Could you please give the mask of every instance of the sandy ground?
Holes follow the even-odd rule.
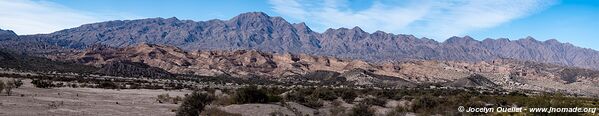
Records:
[[[3,92],[0,96],[0,116],[80,116],[85,115],[114,116],[152,116],[175,115],[172,110],[177,108],[179,104],[159,103],[156,100],[157,95],[167,93],[171,96],[183,96],[191,91],[183,90],[176,90],[172,91],[139,89],[121,90],[102,89],[90,88],[71,88],[67,87],[46,89],[36,88],[29,82],[32,80],[24,80],[24,85],[19,88],[13,89],[13,96],[8,96]],[[0,78],[5,80],[8,78]]]
[[[294,116],[294,113],[288,109],[284,107],[278,105],[270,104],[241,104],[237,105],[230,105],[225,107],[221,107],[220,109],[226,112],[238,114],[240,114],[243,116],[268,116],[272,114],[270,113],[275,113],[281,115]]]

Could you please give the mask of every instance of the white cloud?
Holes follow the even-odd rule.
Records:
[[[340,0],[326,0],[322,1],[306,0],[270,0],[273,10],[278,13],[292,19],[306,22],[318,31],[322,31],[328,28],[352,27],[359,26],[366,31],[372,32],[377,30],[381,30],[394,33],[399,33],[414,34],[434,38],[438,40],[443,40],[451,36],[457,36],[462,35],[469,31],[493,27],[509,21],[529,15],[547,7],[553,4],[553,1],[545,0],[421,0],[387,1],[381,0],[375,1],[367,9],[361,10],[354,10],[348,5],[348,1]]]
[[[79,11],[72,9],[66,7],[52,2],[46,1],[16,0],[0,0],[0,28],[6,30],[12,30],[21,35],[26,34],[30,34],[49,33],[60,30],[79,26],[83,24],[104,21],[110,19],[116,19],[123,18],[124,13],[106,14],[102,14]]]
[[[271,0],[273,1],[269,1],[273,4],[279,4],[272,7],[276,11],[280,11],[278,12],[284,14],[288,15],[295,16],[295,18],[298,18],[302,20],[305,20],[307,13],[307,12],[300,8],[303,6],[299,3],[299,2],[291,0],[290,1],[284,0]]]

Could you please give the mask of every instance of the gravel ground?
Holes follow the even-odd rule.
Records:
[[[72,88],[68,87],[44,89],[42,88],[36,88],[29,82],[32,80],[24,80],[24,85],[19,88],[13,89],[13,96],[8,96],[3,92],[0,96],[0,116],[37,116],[41,115],[48,116],[77,116],[86,115],[109,116],[151,116],[174,115],[172,111],[178,107],[178,104],[173,104],[167,103],[161,104],[156,101],[157,95],[167,93],[171,96],[183,96],[191,91],[183,90],[175,90],[171,91],[159,90],[137,89],[129,90],[98,89],[94,88]],[[5,80],[8,78],[0,78]]]

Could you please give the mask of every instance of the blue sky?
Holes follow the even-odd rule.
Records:
[[[438,41],[442,41],[452,36],[463,36],[468,35],[480,40],[487,38],[508,38],[512,40],[531,36],[539,40],[556,39],[562,42],[567,42],[579,46],[599,50],[599,0],[565,0],[561,1],[543,0],[387,0],[376,0],[372,1],[362,0],[255,0],[142,0],[0,0],[0,24],[0,28],[13,30],[19,34],[25,34],[48,33],[62,29],[75,27],[82,24],[112,20],[134,19],[160,17],[171,17],[199,21],[214,19],[228,19],[241,13],[256,11],[264,12],[272,16],[282,16],[291,23],[306,22],[313,30],[321,32],[329,28],[334,28],[359,26],[367,32],[373,32],[378,30],[398,34],[411,34],[421,37],[433,38]]]

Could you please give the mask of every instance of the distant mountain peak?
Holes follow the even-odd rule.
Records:
[[[364,32],[360,27],[356,26],[351,29],[352,30],[358,32]]]
[[[4,30],[0,29],[0,41],[5,40],[13,39],[17,39],[18,37],[15,32],[14,32],[11,30]]]
[[[180,20],[176,17],[172,17],[165,19],[166,20],[178,21]]]
[[[374,34],[387,34],[387,33],[383,31],[378,30],[373,33]]]
[[[511,40],[507,38],[500,38],[496,40],[502,41],[505,41],[510,42]]]
[[[526,37],[521,39],[521,40],[530,41],[539,41],[534,38],[535,37],[529,36],[528,36]]]
[[[460,37],[454,36],[450,38],[445,41],[445,43],[465,43],[476,42],[480,42],[476,40],[469,36]]]
[[[293,24],[294,28],[299,31],[308,32],[312,32],[312,30],[303,22],[299,22],[301,23],[297,23]]]
[[[286,30],[294,27],[292,25],[284,19],[281,17],[272,17],[262,12],[247,12],[249,13],[244,13],[237,16],[227,21],[228,26],[242,27],[242,29],[251,29],[258,29],[274,31],[270,29],[275,29],[275,27],[279,27],[277,28],[281,30]]]
[[[544,42],[544,43],[555,44],[560,44],[562,43],[555,39],[549,39],[545,41]]]
[[[467,35],[463,37],[463,38],[471,40],[475,40],[473,38]]]
[[[246,12],[248,13],[243,13],[236,16],[231,19],[232,20],[243,18],[245,19],[246,18],[253,18],[268,19],[271,17],[265,13],[261,12]]]

